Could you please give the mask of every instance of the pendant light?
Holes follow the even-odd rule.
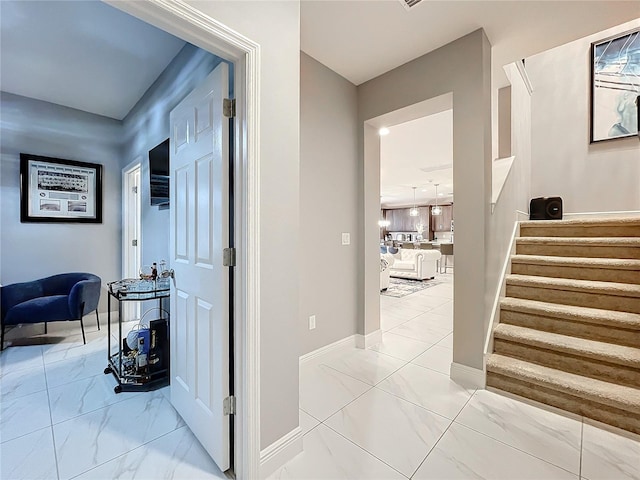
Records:
[[[413,208],[410,209],[409,214],[411,217],[415,217],[419,216],[419,212],[417,207],[416,204],[416,188],[418,188],[414,186],[413,188],[414,200],[413,204]]]
[[[442,207],[438,207],[438,185],[440,184],[433,184],[435,185],[436,199],[436,203],[434,207],[432,207],[432,215],[437,216],[441,215],[442,213]]]

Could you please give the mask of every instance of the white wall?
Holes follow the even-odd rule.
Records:
[[[379,168],[379,155],[367,155],[367,147],[371,146],[362,127],[367,120],[453,91],[454,182],[456,194],[454,206],[456,270],[465,274],[456,276],[454,287],[454,362],[477,369],[483,369],[484,312],[477,307],[485,302],[485,260],[490,210],[491,180],[491,62],[490,45],[483,31],[478,30],[455,41],[359,86],[358,91],[359,123],[359,170],[363,217],[362,231],[366,233],[357,246],[361,251],[359,269],[365,272],[363,282],[359,287],[364,293],[362,309],[365,314],[362,319],[361,332],[370,332],[367,322],[380,323],[374,294],[379,288],[379,259],[377,219],[379,214],[379,178],[371,173]]]
[[[192,6],[260,44],[261,66],[260,140],[261,250],[260,340],[261,344],[261,449],[265,448],[298,426],[299,295],[299,154],[300,25],[298,1],[272,1],[212,2],[189,1]]]
[[[532,107],[532,196],[562,196],[565,212],[588,212],[640,210],[640,144],[637,137],[589,144],[590,86],[590,43],[640,26],[640,19],[612,29],[578,40],[526,59],[526,67],[533,86]]]
[[[358,197],[354,187],[357,183],[357,93],[356,86],[301,51],[300,98],[300,348],[300,355],[357,333],[357,252],[354,240],[357,233]],[[351,232],[352,244],[348,246],[341,245],[341,232]],[[309,315],[316,315],[316,329],[308,330]]]
[[[31,280],[58,273],[81,271],[93,273],[101,277],[103,284],[121,278],[121,187],[120,172],[121,150],[121,122],[108,118],[37,100],[2,92],[0,98],[1,119],[0,124],[0,232],[0,282],[4,284]],[[103,222],[99,224],[58,223],[20,223],[20,152],[57,158],[103,164]],[[99,311],[106,311],[106,291],[103,291]]]
[[[190,44],[186,44],[126,116],[123,120],[123,167],[137,159],[141,161],[142,168],[141,185],[141,212],[142,244],[141,259],[142,265],[150,265],[163,259],[169,261],[169,210],[150,205],[150,188],[148,151],[169,137],[169,115],[172,109],[205,78],[221,62],[220,58]]]

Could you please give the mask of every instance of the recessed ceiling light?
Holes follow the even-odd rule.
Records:
[[[428,191],[425,189],[420,190],[423,192],[424,192]]]
[[[382,128],[380,128],[378,133],[379,133],[380,136],[384,136],[389,134],[390,132],[390,130],[388,128],[384,127]]]

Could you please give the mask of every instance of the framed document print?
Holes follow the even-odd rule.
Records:
[[[87,223],[102,223],[102,165],[33,155],[20,153],[21,195],[21,222],[64,222]]]

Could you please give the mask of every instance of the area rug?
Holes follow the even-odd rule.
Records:
[[[444,282],[436,279],[423,281],[407,279],[397,278],[392,277],[388,288],[380,293],[383,295],[400,298],[413,293],[444,283]]]

